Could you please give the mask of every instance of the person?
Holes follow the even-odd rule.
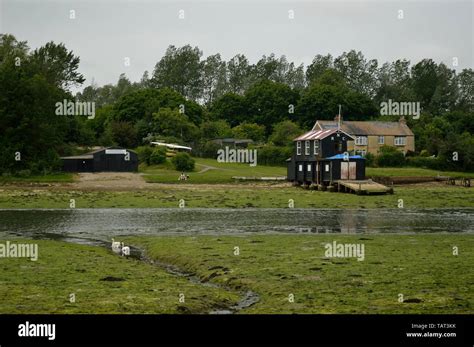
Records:
[[[182,181],[180,180],[186,180],[186,177],[183,172],[182,172],[178,180]]]

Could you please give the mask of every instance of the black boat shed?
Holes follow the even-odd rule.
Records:
[[[68,172],[102,172],[106,171],[111,172],[138,172],[138,157],[136,152],[120,147],[109,147],[107,148],[103,148],[84,154],[75,156],[61,157],[63,164],[63,171]]]

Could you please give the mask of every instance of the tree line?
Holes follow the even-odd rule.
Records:
[[[380,116],[380,103],[388,100],[420,102],[422,110],[420,119],[406,118],[416,137],[416,151],[409,155],[434,156],[437,160],[420,162],[440,168],[474,169],[474,73],[471,68],[458,72],[444,64],[426,58],[414,64],[402,59],[381,64],[375,59],[368,59],[360,52],[352,50],[339,56],[317,55],[307,67],[290,62],[283,56],[267,55],[253,64],[241,53],[225,62],[218,53],[204,59],[201,49],[188,45],[181,47],[169,46],[151,73],[145,71],[140,81],[132,82],[122,73],[116,83],[100,86],[91,84],[75,95],[69,91],[70,87],[84,83],[84,77],[79,72],[79,59],[62,44],[49,43],[31,52],[26,42],[19,42],[11,35],[0,35],[0,121],[1,143],[5,154],[0,161],[0,171],[11,172],[25,169],[44,172],[58,167],[58,156],[75,153],[78,146],[107,145],[115,144],[130,148],[144,145],[155,139],[190,145],[196,155],[215,156],[217,148],[212,139],[225,137],[250,138],[260,147],[259,163],[282,164],[291,151],[291,139],[312,126],[316,119],[333,119],[341,103],[345,120],[397,120],[399,116]],[[54,104],[64,98],[95,103],[97,111],[93,120],[83,116],[58,116],[54,114]],[[22,154],[23,160],[14,160],[17,152]]]

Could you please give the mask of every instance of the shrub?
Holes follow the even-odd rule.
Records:
[[[150,156],[150,160],[149,160],[151,165],[155,165],[164,163],[166,160],[166,148],[164,147],[156,147],[152,152]]]
[[[379,154],[376,158],[376,162],[379,167],[402,167],[405,163],[405,158],[403,153],[397,149],[393,147],[389,146],[382,146],[379,150]]]
[[[153,152],[153,150],[151,147],[147,146],[140,146],[142,147],[138,147],[136,150],[138,157],[140,163],[145,163],[146,165],[150,165],[150,158]]]
[[[292,153],[292,149],[288,147],[282,147],[271,145],[267,145],[257,149],[257,164],[268,165],[286,166],[286,160],[290,157]]]
[[[188,153],[184,152],[179,152],[171,159],[172,163],[176,170],[181,171],[190,171],[194,170],[195,164],[195,162]]]
[[[375,165],[375,155],[371,154],[373,153],[367,152],[365,156],[366,162],[366,166],[369,167],[374,167]]]

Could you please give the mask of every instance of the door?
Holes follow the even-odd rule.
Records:
[[[349,162],[349,179],[352,180],[356,180],[356,162]]]
[[[341,174],[340,178],[341,180],[345,180],[349,179],[349,163],[347,162],[341,162]]]

